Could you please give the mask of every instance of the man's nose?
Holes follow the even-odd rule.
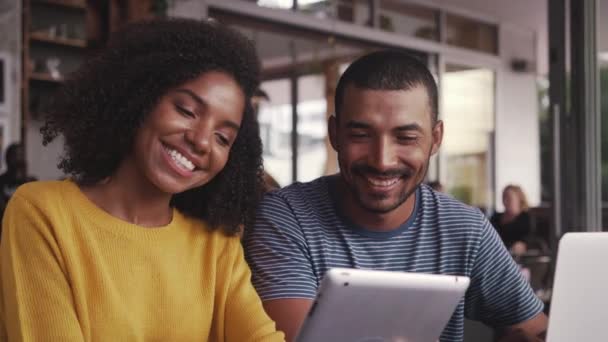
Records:
[[[369,158],[370,166],[374,167],[377,171],[383,172],[395,168],[397,165],[397,159],[396,150],[394,145],[389,138],[385,137],[380,137],[375,143]]]

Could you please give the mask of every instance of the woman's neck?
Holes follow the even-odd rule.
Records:
[[[172,219],[172,210],[170,207],[171,194],[161,192],[146,179],[129,168],[120,167],[112,176],[93,185],[89,186],[80,186],[81,190],[92,202],[105,211],[112,215],[125,221],[145,227],[157,227],[166,225],[170,223]]]

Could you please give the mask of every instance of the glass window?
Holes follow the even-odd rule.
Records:
[[[418,5],[406,3],[399,0],[381,0],[378,23],[377,27],[382,30],[392,32],[399,33],[420,38],[437,41],[439,39],[438,20],[439,11]]]
[[[322,1],[314,0],[298,0],[298,5],[297,10],[304,13],[310,14],[318,18],[325,19],[335,19],[364,26],[371,26],[373,21],[371,9],[370,11],[371,2],[364,0],[326,0]]]
[[[496,25],[485,23],[471,19],[451,14],[446,14],[446,42],[451,45],[486,52],[492,54],[498,54],[498,30]]]
[[[243,1],[252,2],[256,2],[258,6],[271,8],[284,9],[291,9],[293,5],[293,0],[256,0],[258,1],[252,0],[245,0]]]
[[[455,197],[468,204],[479,207],[485,210],[493,209],[494,205],[492,184],[493,172],[492,156],[493,152],[495,107],[494,102],[495,76],[492,70],[451,65],[447,65],[441,81],[442,89],[442,119],[445,125],[444,137],[441,150],[442,168],[447,170],[444,174],[444,182],[446,190]]]
[[[297,106],[298,120],[298,170],[297,174],[298,180],[303,182],[312,180],[323,175],[325,169],[327,154],[325,140],[327,133],[327,104],[325,96],[325,78],[322,74],[302,76],[298,78],[298,102]]]
[[[342,21],[367,26],[372,26],[373,19],[372,15],[371,6],[372,2],[365,0],[297,0],[297,11],[303,13],[308,14],[321,19],[328,19],[332,20],[336,19]],[[292,10],[294,5],[294,0],[240,0],[248,2],[255,2],[258,6],[277,9]]]
[[[291,142],[292,120],[291,90],[290,79],[279,79],[262,82],[261,88],[269,96],[268,100],[261,102],[259,108],[258,119],[263,147],[264,168],[282,187],[292,183],[292,151]]]

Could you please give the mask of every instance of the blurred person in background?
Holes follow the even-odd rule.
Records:
[[[526,240],[529,236],[531,232],[531,218],[528,212],[529,207],[527,199],[521,187],[520,186],[511,184],[504,188],[502,196],[503,203],[505,210],[501,213],[495,213],[490,220],[492,224],[496,229],[507,248],[515,255],[521,255],[527,252],[527,245]]]
[[[440,192],[444,192],[444,188],[441,182],[437,180],[436,181],[432,181],[428,182],[428,185],[434,190]]]
[[[9,200],[18,187],[24,183],[36,180],[34,177],[28,175],[27,164],[25,157],[25,152],[22,144],[16,143],[12,143],[7,149],[5,153],[6,170],[0,177],[0,217],[3,216],[4,210]]]

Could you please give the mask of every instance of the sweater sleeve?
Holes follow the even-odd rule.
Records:
[[[2,319],[2,340],[17,341],[80,341],[84,340],[75,309],[69,282],[61,252],[49,219],[45,212],[17,193],[13,196],[6,209],[2,224],[3,228],[0,250],[0,319]]]
[[[214,321],[224,326],[219,332],[219,336],[225,336],[217,340],[229,342],[261,341],[266,342],[284,341],[284,336],[282,332],[277,332],[275,324],[265,312],[259,297],[251,283],[251,272],[244,258],[242,247],[238,239],[234,238],[229,243],[228,252],[222,256],[223,266],[219,267],[218,272],[225,274],[224,279],[228,280],[228,285],[221,288],[226,289],[226,293],[216,295],[216,300],[226,301],[218,305],[218,309],[224,306],[225,310],[216,310]],[[222,277],[218,276],[220,282]],[[221,328],[216,325],[216,329]]]

